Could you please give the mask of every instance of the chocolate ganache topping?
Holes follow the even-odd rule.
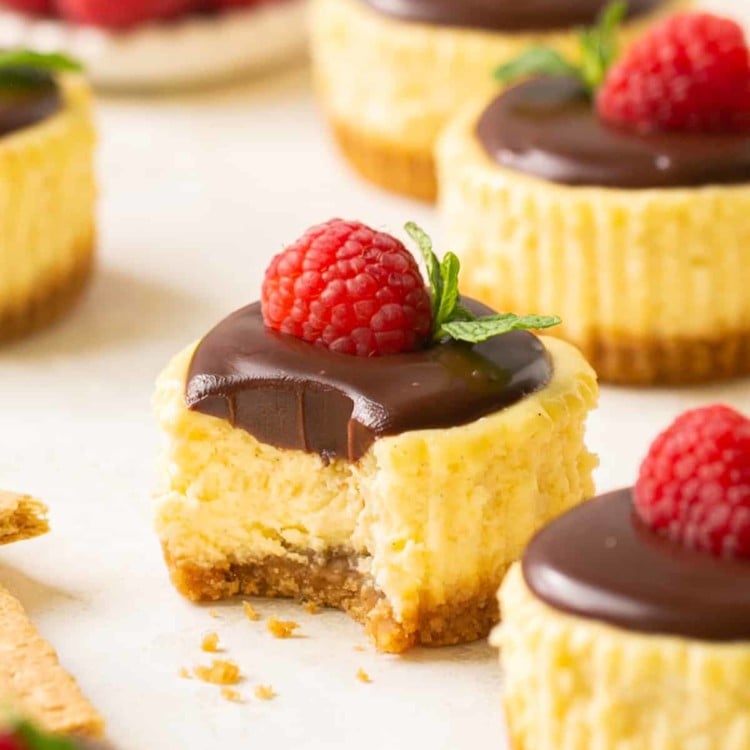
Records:
[[[20,67],[16,68],[4,68],[0,77],[0,137],[41,122],[59,111],[62,107],[62,97],[55,79],[49,72],[32,68]]]
[[[691,134],[670,132],[640,134],[613,127],[600,120],[583,86],[573,78],[544,77],[531,80],[508,90],[495,99],[481,116],[477,128],[477,135],[487,154],[501,166],[557,183],[578,186],[596,186],[628,189],[686,187],[750,182],[750,138],[742,135]]]
[[[750,561],[724,559],[692,550],[656,534],[638,519],[634,511],[631,490],[621,490],[587,502],[564,515],[534,537],[523,556],[523,573],[528,586],[536,596],[554,608],[575,615],[598,620],[633,631],[679,636],[714,641],[750,640]]]
[[[328,458],[341,457],[356,462],[379,437],[420,429],[443,428],[462,425],[517,402],[550,382],[553,366],[540,340],[531,333],[517,330],[475,345],[452,341],[407,354],[370,358],[341,354],[268,329],[263,323],[260,302],[235,311],[200,342],[191,362],[186,383],[186,402],[192,410],[223,419],[277,448],[302,450]],[[491,310],[470,300],[462,301],[476,315],[489,314]]]
[[[496,31],[522,32],[527,31],[545,31],[591,24],[608,4],[610,0],[364,0],[368,5],[380,12],[405,21]],[[663,0],[629,0],[629,15],[633,17],[652,11],[660,5]]]

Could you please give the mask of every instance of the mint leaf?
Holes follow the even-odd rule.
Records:
[[[451,252],[447,252],[440,266],[440,271],[442,286],[442,294],[434,327],[438,330],[442,322],[451,320],[455,310],[459,298],[458,279],[460,268],[460,262],[457,256]]]
[[[43,734],[28,722],[21,722],[16,728],[14,733],[23,740],[28,750],[79,750],[79,746],[69,739]]]
[[[433,321],[439,320],[439,312],[443,295],[443,288],[441,271],[439,262],[434,252],[431,238],[414,222],[410,222],[405,225],[405,230],[415,242],[419,248],[425,263],[428,279],[432,294],[432,301]]]
[[[608,71],[618,55],[617,33],[618,28],[627,15],[628,5],[625,0],[616,0],[607,5],[600,14],[595,25],[581,30],[579,34],[580,52],[580,63],[574,64],[554,49],[545,47],[532,47],[515,59],[497,68],[494,77],[504,84],[509,84],[519,79],[537,75],[564,76],[576,78],[582,82],[589,94],[593,94],[602,84]]]
[[[560,53],[553,49],[544,47],[532,47],[516,59],[498,67],[495,71],[494,75],[496,79],[505,84],[511,83],[519,79],[537,75],[567,76],[579,77],[579,70],[565,59]]]
[[[15,67],[25,67],[50,71],[68,71],[75,72],[80,71],[84,68],[80,63],[72,58],[60,53],[40,53],[28,50],[11,50],[0,53],[0,68]]]
[[[471,343],[479,343],[514,330],[535,330],[548,328],[561,324],[560,318],[553,316],[540,316],[536,315],[520,316],[510,313],[505,313],[467,321],[454,321],[443,323],[439,332],[443,338],[447,336],[456,340]]]

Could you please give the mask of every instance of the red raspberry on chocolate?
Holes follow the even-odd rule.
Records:
[[[5,734],[0,736],[0,750],[26,750],[26,744],[15,736]]]
[[[431,299],[415,259],[398,239],[359,223],[335,219],[310,229],[298,240],[273,259],[266,272],[262,290],[262,310],[265,323],[270,328],[328,348],[337,352],[361,356],[391,355],[416,350],[424,345],[432,327]]]
[[[705,13],[688,13],[674,16],[655,27],[632,45],[623,56],[610,70],[598,94],[597,105],[600,116],[611,123],[643,131],[666,130],[723,133],[750,132],[750,56],[743,31],[735,21]]]
[[[656,439],[642,465],[634,493],[636,511],[642,520],[655,530],[689,547],[724,557],[750,557],[750,420],[727,406],[715,405],[686,412]]]
[[[198,4],[197,0],[55,0],[59,14],[67,20],[79,23],[112,29],[123,29],[143,24],[167,19],[195,9]]]
[[[54,0],[1,0],[0,6],[7,7],[25,13],[35,15],[46,15],[51,14],[53,10]],[[2,746],[0,746],[0,750],[2,750]]]

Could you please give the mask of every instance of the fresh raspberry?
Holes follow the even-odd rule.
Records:
[[[62,17],[69,21],[111,29],[123,29],[150,22],[164,20],[191,11],[197,7],[197,0],[56,0],[57,10]]]
[[[432,325],[431,300],[415,259],[399,240],[359,223],[335,219],[308,230],[300,239],[274,258],[266,272],[262,290],[262,308],[264,320],[268,327],[329,348],[334,351],[361,356],[387,355],[413,351],[424,344]]]
[[[609,122],[643,131],[666,130],[723,133],[750,132],[750,55],[742,29],[733,21],[705,13],[689,13],[674,16],[659,24],[634,44],[610,70],[598,95],[597,105],[600,116]]]
[[[635,505],[638,515],[652,528],[689,547],[726,557],[750,557],[750,420],[727,406],[715,405],[686,412],[656,439],[642,465],[634,493]]]
[[[1,0],[0,6],[7,7],[23,13],[35,15],[48,15],[52,13],[54,4],[53,0]]]

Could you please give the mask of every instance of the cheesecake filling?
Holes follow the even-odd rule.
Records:
[[[495,31],[519,32],[530,31],[548,31],[580,26],[590,26],[610,0],[526,0],[522,3],[518,0],[363,0],[375,10],[403,21]],[[662,4],[662,0],[629,0],[629,17],[635,17],[653,11]]]
[[[552,363],[541,341],[531,333],[518,330],[476,345],[453,341],[438,344],[413,353],[385,357],[363,358],[337,353],[265,327],[259,302],[234,312],[201,341],[190,363],[184,394],[189,409],[228,421],[232,426],[242,428],[260,441],[278,448],[317,454],[327,462],[339,457],[356,463],[379,438],[419,430],[460,426],[512,405],[547,385],[552,377]],[[486,314],[489,310],[475,301],[463,301],[476,314]]]
[[[661,132],[637,133],[611,126],[599,118],[588,94],[578,80],[562,77],[542,77],[521,84],[501,94],[482,113],[476,128],[476,135],[486,154],[500,166],[551,182],[566,185],[630,189],[671,188],[742,184],[750,183],[750,139],[746,135]]]
[[[0,137],[7,135],[42,122],[60,111],[63,106],[63,98],[55,78],[48,72],[32,68],[4,68],[0,73]]]
[[[631,489],[624,489],[585,503],[554,522],[533,539],[523,558],[523,574],[528,587],[540,599],[553,608],[574,615],[603,622],[632,631],[722,642],[750,640],[750,565],[748,561],[724,559],[690,549],[656,534],[636,517]]]

